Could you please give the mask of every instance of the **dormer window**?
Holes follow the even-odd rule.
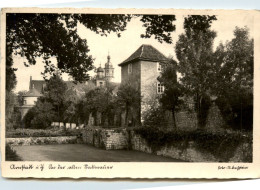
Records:
[[[128,72],[129,74],[132,73],[132,63],[128,64]]]
[[[157,72],[161,72],[162,71],[162,67],[160,63],[158,61],[157,64]]]

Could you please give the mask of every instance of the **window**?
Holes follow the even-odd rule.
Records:
[[[27,103],[27,101],[25,100],[23,100],[23,105],[26,105]]]
[[[158,61],[157,63],[157,72],[161,72],[162,70],[162,66]]]
[[[157,83],[157,92],[158,94],[162,94],[164,91],[164,85],[160,83]]]
[[[132,73],[132,64],[130,64],[132,63],[128,64],[128,73]]]

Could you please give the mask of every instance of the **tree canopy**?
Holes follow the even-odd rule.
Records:
[[[159,99],[161,103],[163,108],[172,112],[173,124],[173,129],[177,129],[175,118],[175,112],[178,107],[182,102],[180,98],[183,94],[183,89],[182,85],[178,82],[177,77],[177,62],[172,59],[170,59],[169,63],[164,63],[166,64],[162,65],[162,70],[161,74],[158,78],[159,82],[163,83],[164,88],[164,92]]]
[[[247,27],[241,28],[236,27],[234,31],[234,38],[230,41],[225,44],[220,44],[217,49],[214,55],[215,70],[212,75],[213,87],[214,94],[218,96],[217,103],[227,124],[231,126],[236,129],[251,130],[253,125],[253,76],[254,54],[254,50],[253,39],[249,39],[249,31]]]
[[[195,101],[199,126],[202,128],[205,126],[207,111],[209,107],[208,102],[210,91],[212,67],[214,63],[213,60],[214,56],[213,45],[214,39],[216,36],[216,32],[210,30],[211,25],[212,21],[216,20],[216,16],[209,16],[191,15],[185,18],[184,25],[185,33],[180,35],[175,47],[177,59],[179,60],[178,65],[178,70],[182,75],[180,80],[186,89],[186,91],[191,95],[195,95]]]
[[[114,32],[120,37],[121,33],[125,30],[128,22],[134,17],[140,17],[140,19],[147,31],[140,37],[148,38],[153,36],[161,42],[164,41],[170,44],[171,40],[170,32],[175,31],[175,26],[172,22],[176,20],[174,15],[134,15],[112,14],[49,14],[27,13],[8,13],[6,16],[6,35],[7,33],[6,42],[6,66],[7,83],[6,87],[9,91],[14,88],[16,83],[15,70],[13,67],[13,54],[18,54],[27,59],[29,64],[24,63],[28,66],[36,64],[36,57],[43,57],[45,66],[43,74],[45,76],[48,74],[52,75],[58,69],[62,72],[67,73],[74,78],[75,81],[83,82],[89,79],[88,71],[93,70],[93,59],[89,52],[90,48],[87,44],[87,40],[80,37],[77,32],[77,27],[79,23],[84,25],[87,28],[101,35],[107,35],[112,32]],[[51,56],[57,58],[57,68],[50,60]]]

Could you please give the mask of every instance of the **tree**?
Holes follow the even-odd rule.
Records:
[[[58,74],[50,78],[51,79],[47,82],[46,87],[44,93],[44,97],[48,103],[50,103],[53,107],[54,111],[56,112],[58,117],[58,121],[60,122],[64,120],[64,113],[66,109],[65,101],[66,99],[66,93],[68,89],[67,84],[62,80]]]
[[[24,115],[23,121],[25,128],[33,128],[32,121],[37,114],[36,115],[36,111],[35,106],[30,109],[28,111],[25,116]]]
[[[106,82],[106,85],[102,87],[99,87],[89,91],[86,95],[84,101],[84,107],[87,117],[87,119],[90,114],[90,113],[95,114],[100,113],[101,115],[101,124],[108,126],[109,124],[112,125],[114,124],[113,119],[113,117],[115,113],[115,96],[113,92],[115,86],[111,85],[110,83]],[[96,123],[99,124],[99,122]]]
[[[175,118],[175,114],[176,110],[178,107],[182,102],[179,98],[183,93],[183,90],[181,85],[177,80],[177,74],[176,72],[177,62],[172,59],[171,59],[169,63],[166,63],[163,65],[161,74],[158,78],[159,82],[163,84],[164,86],[164,91],[160,98],[160,101],[162,105],[162,108],[167,110],[171,111],[173,120],[173,128],[176,129],[177,129],[176,121]]]
[[[114,32],[120,37],[122,31],[124,31],[128,22],[134,17],[140,17],[141,22],[143,22],[146,29],[145,35],[140,36],[147,38],[153,36],[160,41],[165,41],[171,44],[171,37],[169,33],[175,30],[175,26],[172,22],[176,20],[174,15],[160,15],[156,16],[152,15],[137,15],[93,14],[49,14],[27,13],[7,13],[6,16],[6,50],[7,48],[6,55],[6,78],[7,83],[6,86],[7,90],[13,89],[16,83],[15,70],[13,67],[13,54],[18,54],[26,58],[28,62],[27,66],[36,64],[36,58],[42,56],[44,60],[45,67],[44,76],[55,73],[57,68],[51,63],[50,58],[54,56],[57,60],[57,67],[61,72],[65,72],[72,76],[75,81],[83,82],[89,79],[88,71],[93,69],[93,59],[89,54],[89,48],[87,44],[87,40],[80,38],[77,32],[77,28],[78,24],[82,24],[87,28],[101,35],[107,36],[109,33]]]
[[[6,126],[6,130],[12,129],[14,125],[13,117],[15,117],[14,115],[15,111],[15,107],[18,106],[17,98],[15,94],[11,91],[12,92],[6,92],[6,115],[5,120]]]
[[[15,72],[17,69],[13,67],[13,55],[19,55],[26,58],[29,63],[23,63],[27,66],[36,64],[36,58],[42,56],[45,70],[42,73],[45,79],[48,75],[53,76],[58,70],[63,73],[67,73],[73,77],[74,81],[83,82],[89,79],[88,71],[93,70],[93,59],[91,55],[89,55],[89,48],[87,44],[87,40],[80,37],[77,32],[77,27],[80,23],[87,28],[101,35],[107,36],[109,33],[114,32],[120,37],[121,33],[125,30],[127,23],[134,17],[140,17],[140,19],[146,29],[145,35],[141,35],[141,37],[148,38],[153,36],[161,42],[164,41],[168,43],[173,42],[169,33],[175,31],[175,26],[172,22],[176,20],[174,15],[143,15],[87,14],[50,14],[28,13],[6,13],[6,103],[6,115],[12,112],[8,111],[14,109],[11,104],[8,103],[11,102],[10,92],[15,88],[17,82]],[[51,62],[51,58],[56,58],[57,62],[57,67]]]
[[[248,28],[240,28],[236,27],[234,31],[234,38],[230,41],[225,44],[226,45],[220,44],[217,48],[215,55],[215,79],[214,92],[217,96],[217,103],[221,110],[223,116],[227,123],[232,127],[236,129],[242,129],[251,130],[253,123],[253,63],[254,65],[253,39],[249,39],[249,32]]]
[[[202,16],[198,15],[191,15],[185,18],[184,25],[185,33],[180,35],[178,40],[176,44],[176,55],[179,61],[178,64],[178,70],[182,75],[180,79],[181,84],[185,87],[186,92],[193,96],[195,95],[195,108],[197,112],[198,124],[199,128],[205,128],[207,112],[209,108],[210,101],[209,100],[211,82],[211,78],[213,59],[213,43],[216,33],[210,29],[212,21],[216,20],[216,16],[210,16],[206,15]]]
[[[125,115],[125,125],[128,126],[129,114],[131,110],[138,112],[140,112],[141,96],[140,91],[136,89],[132,86],[130,82],[126,82],[126,83],[120,85],[120,86],[117,93],[117,103],[122,110],[125,110],[126,114]],[[139,121],[135,121],[139,123],[141,122]]]
[[[19,91],[18,94],[17,98],[19,106],[22,106],[23,104],[23,96],[29,91],[24,90],[23,91]]]
[[[33,110],[32,110],[33,112],[31,118],[31,127],[41,129],[45,129],[51,126],[51,124],[55,119],[58,115],[56,111],[55,113],[55,109],[51,102],[48,101],[45,97],[41,97],[37,102]]]
[[[76,122],[77,123],[79,119],[78,112],[79,111],[77,105],[79,103],[80,99],[77,94],[75,90],[76,89],[70,88],[65,93],[64,105],[65,109],[64,116],[64,121],[72,122]]]

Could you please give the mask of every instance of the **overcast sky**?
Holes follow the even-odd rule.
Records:
[[[161,52],[166,56],[172,55],[175,58],[175,52],[174,47],[179,35],[183,32],[183,24],[184,16],[176,15],[176,31],[172,33],[173,44],[160,43],[152,37],[149,39],[144,39],[140,38],[140,34],[144,33],[145,29],[139,19],[133,19],[127,26],[126,31],[122,32],[121,38],[117,38],[116,34],[112,33],[106,37],[105,36],[101,36],[93,32],[81,25],[78,26],[79,35],[83,38],[87,39],[87,43],[90,50],[89,54],[95,58],[94,64],[97,68],[101,64],[103,68],[107,59],[108,51],[111,57],[111,61],[115,69],[115,75],[114,82],[121,82],[121,71],[118,65],[119,64],[126,59],[143,44],[150,44]],[[250,30],[250,36],[253,36],[253,19],[251,16],[243,15],[224,15],[218,16],[217,14],[217,19],[212,25],[212,29],[218,33],[214,43],[215,48],[221,41],[224,42],[233,38],[233,32],[236,26],[241,27],[247,26]],[[14,68],[19,68],[16,72],[17,80],[17,85],[15,91],[16,92],[29,89],[29,84],[30,76],[36,80],[43,80],[41,73],[44,69],[42,59],[38,57],[36,65],[28,67],[23,66],[23,62],[26,62],[26,59],[18,56],[14,60]],[[63,80],[68,80],[68,75],[63,75]],[[94,71],[89,74],[93,75]]]

